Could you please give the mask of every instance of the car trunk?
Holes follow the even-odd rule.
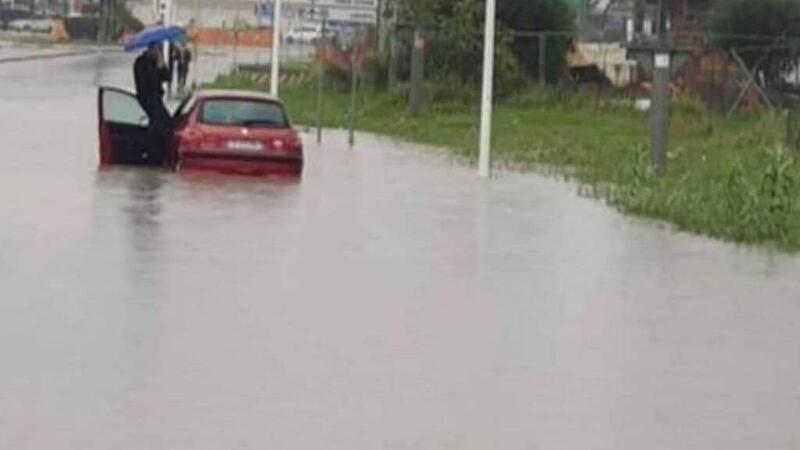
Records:
[[[201,124],[196,127],[201,136],[198,147],[190,150],[218,152],[224,152],[232,155],[240,155],[289,156],[294,153],[296,144],[296,137],[293,129],[284,129],[261,127],[250,127],[224,126]]]

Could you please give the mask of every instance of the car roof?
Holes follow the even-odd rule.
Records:
[[[272,102],[280,104],[284,104],[278,97],[268,94],[262,92],[246,90],[223,89],[202,89],[195,91],[194,95],[197,100],[224,98],[231,98],[247,100],[256,100]]]

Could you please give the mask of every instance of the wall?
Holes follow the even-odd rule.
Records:
[[[272,28],[266,28],[239,31],[227,30],[216,28],[200,28],[190,33],[190,37],[199,45],[206,45],[211,46],[218,45],[250,47],[270,47],[272,44]]]

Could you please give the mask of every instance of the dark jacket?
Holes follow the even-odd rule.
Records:
[[[144,52],[136,60],[134,66],[134,74],[137,99],[144,110],[150,115],[157,107],[163,107],[163,98],[164,92],[163,83],[169,79],[169,71],[165,68],[159,68],[156,62]]]

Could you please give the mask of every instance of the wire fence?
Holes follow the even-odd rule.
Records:
[[[306,125],[317,127],[320,138],[324,126],[359,127],[359,119],[374,112],[368,108],[378,98],[390,98],[393,106],[404,105],[401,109],[414,116],[423,112],[465,112],[472,122],[471,130],[477,130],[483,48],[482,30],[454,31],[397,26],[384,33],[365,28],[308,43],[283,42],[281,89],[302,91],[314,99],[301,116]],[[588,40],[586,31],[533,31],[500,29],[497,38],[495,80],[495,102],[498,106],[532,104],[538,107],[587,109],[622,117],[639,114],[643,123],[651,106],[654,36],[627,35],[619,30],[591,33]],[[800,38],[771,36],[717,35],[706,33],[677,31],[670,34],[669,45],[673,52],[669,92],[674,106],[691,108],[712,120],[767,110],[778,111],[795,108],[800,90]],[[213,56],[264,86],[268,85],[270,54],[269,48],[233,47],[228,49],[227,61],[221,56]],[[223,54],[220,49],[205,46],[200,52]],[[646,130],[639,136],[646,141]]]

